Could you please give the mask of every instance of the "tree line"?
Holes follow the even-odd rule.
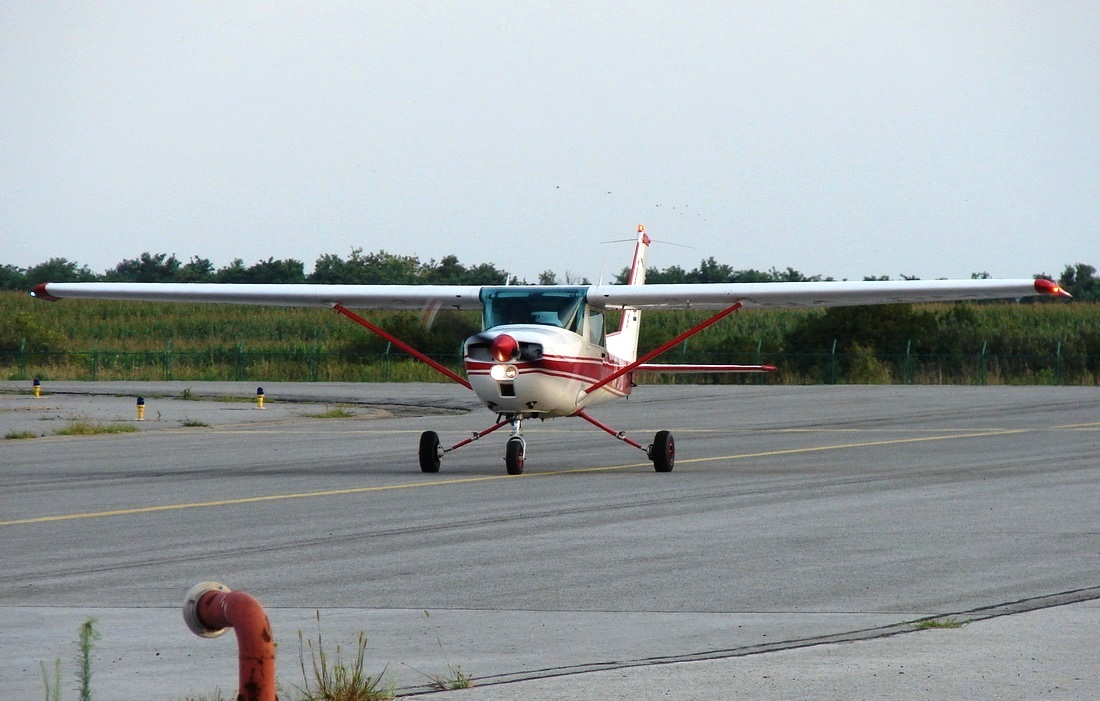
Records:
[[[451,284],[484,285],[522,284],[527,283],[490,263],[463,265],[454,254],[422,262],[417,256],[404,256],[382,251],[365,254],[361,248],[354,248],[347,257],[326,253],[316,260],[312,272],[306,274],[304,262],[298,260],[269,258],[247,266],[240,257],[218,269],[208,259],[195,256],[185,263],[172,254],[145,252],[136,258],[124,260],[102,274],[67,258],[53,258],[25,269],[9,264],[0,265],[0,290],[27,290],[42,282],[173,282],[359,284]],[[708,257],[690,271],[678,266],[647,269],[647,283],[711,283],[820,281],[833,279],[819,275],[805,275],[795,269],[739,270]],[[1032,277],[1054,280],[1078,300],[1093,301],[1100,299],[1100,279],[1094,266],[1082,263],[1066,265],[1059,278],[1040,272]],[[538,276],[537,284],[558,284],[558,276],[548,269]],[[617,283],[625,283],[629,270],[625,268],[617,277]],[[890,280],[889,276],[870,276],[863,280]],[[971,278],[989,278],[988,273],[972,273]],[[566,282],[573,282],[567,273]]]
[[[508,273],[490,264],[464,265],[453,255],[425,262],[414,256],[403,256],[382,251],[364,254],[362,248],[354,248],[347,257],[327,253],[318,258],[311,273],[306,274],[304,262],[298,260],[269,258],[247,266],[240,257],[218,269],[208,259],[196,256],[185,263],[172,254],[146,252],[133,259],[126,259],[99,275],[86,266],[62,257],[54,258],[25,269],[8,264],[0,266],[0,290],[23,290],[43,282],[165,282],[367,284],[503,284],[510,282]]]

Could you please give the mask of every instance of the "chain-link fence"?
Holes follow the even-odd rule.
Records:
[[[45,352],[22,350],[0,353],[0,375],[10,380],[38,378],[57,380],[136,380],[349,381],[379,382],[434,381],[445,379],[429,367],[399,352],[373,354],[333,352],[309,348],[275,351],[246,350],[242,344],[235,348],[199,351],[171,349],[137,352],[104,350]],[[860,349],[850,352],[838,352],[835,346],[818,352],[729,354],[672,352],[661,361],[694,364],[769,364],[780,368],[776,373],[743,375],[716,374],[696,375],[660,375],[639,373],[638,382],[719,383],[853,384],[1009,384],[1100,385],[1100,355],[1063,354],[1059,345],[1048,353],[1027,355],[992,353],[985,346],[972,352],[946,355],[909,353],[883,354]],[[462,364],[459,353],[432,357],[461,374]]]

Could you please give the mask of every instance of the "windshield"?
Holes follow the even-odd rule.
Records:
[[[504,287],[483,289],[481,295],[484,310],[483,325],[484,330],[507,324],[537,324],[553,326],[579,333],[582,320],[582,310],[588,287]]]

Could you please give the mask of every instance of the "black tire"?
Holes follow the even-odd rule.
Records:
[[[675,443],[672,434],[666,430],[656,432],[651,448],[651,452],[650,456],[654,464],[654,467],[657,472],[672,472],[675,461]]]
[[[506,445],[506,454],[505,458],[507,474],[512,475],[519,475],[523,473],[524,467],[524,442],[516,437],[508,441]]]
[[[433,431],[426,431],[421,434],[419,446],[419,462],[422,472],[427,473],[435,473],[439,472],[441,460],[439,453],[439,449],[440,443],[438,434]]]

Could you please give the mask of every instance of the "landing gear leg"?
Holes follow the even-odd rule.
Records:
[[[507,474],[512,475],[519,475],[523,473],[525,458],[526,447],[524,438],[522,436],[522,418],[515,418],[512,422],[512,431],[506,445],[506,450],[505,459]]]

